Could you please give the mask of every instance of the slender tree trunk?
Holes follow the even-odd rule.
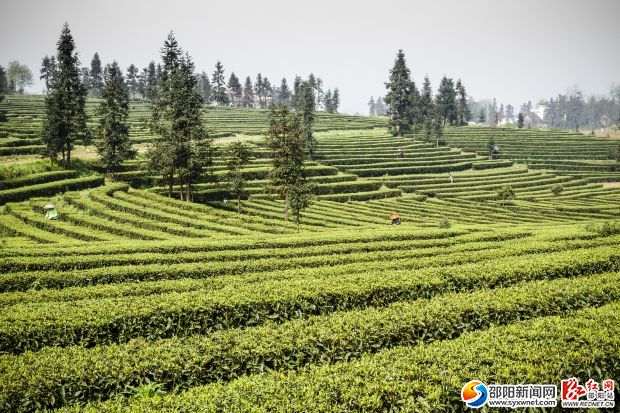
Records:
[[[284,215],[284,219],[287,223],[289,220],[289,212],[288,195],[288,191],[289,190],[285,191],[285,204]]]
[[[241,196],[239,193],[237,196],[237,208],[238,218],[240,218],[241,211],[240,210],[240,204]]]
[[[69,146],[67,149],[67,154],[65,164],[65,169],[70,169],[71,167],[71,150]]]
[[[183,200],[184,200],[184,191],[183,182],[180,176],[179,179],[180,198],[178,199]]]
[[[169,172],[168,177],[168,194],[169,198],[172,198],[173,184],[173,172]]]
[[[192,202],[192,190],[191,192],[192,184],[191,173],[188,173],[187,180],[186,197],[186,201],[188,202]]]

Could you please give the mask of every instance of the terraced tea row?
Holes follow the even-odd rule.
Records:
[[[618,165],[612,161],[612,151],[620,145],[618,140],[594,137],[576,133],[554,130],[508,129],[500,128],[448,128],[445,132],[443,138],[448,145],[477,153],[476,154],[489,156],[488,142],[492,137],[500,149],[497,159],[507,159],[527,165],[531,168],[556,170],[576,172],[585,171],[606,172],[615,170]]]
[[[375,355],[365,356],[361,360],[305,369],[301,371],[274,372],[243,377],[230,383],[217,383],[193,389],[180,395],[175,393],[150,401],[142,402],[120,399],[88,406],[84,411],[179,411],[190,412],[203,410],[266,411],[294,411],[309,410],[319,412],[331,411],[335,408],[344,411],[383,411],[388,408],[424,412],[451,411],[457,406],[462,406],[460,392],[463,385],[474,377],[489,383],[511,383],[515,381],[515,372],[528,383],[558,383],[560,378],[570,376],[576,371],[587,372],[597,381],[614,376],[620,359],[614,349],[620,346],[620,303],[614,302],[599,308],[582,310],[565,316],[551,316],[505,326],[493,327],[486,331],[467,333],[456,339],[385,350]],[[65,411],[83,411],[77,408],[69,408]],[[578,345],[566,346],[567,341]]]
[[[42,408],[59,407],[63,404],[107,399],[145,381],[147,377],[171,392],[211,382],[229,381],[248,374],[259,374],[265,371],[296,370],[308,364],[329,364],[358,359],[364,355],[398,346],[411,346],[428,341],[453,339],[463,333],[536,317],[548,316],[594,305],[601,305],[620,299],[620,272],[552,281],[534,281],[511,287],[468,293],[455,293],[428,299],[392,304],[384,308],[372,308],[328,315],[241,330],[235,329],[217,332],[208,336],[195,336],[149,341],[140,338],[121,345],[100,346],[90,350],[82,347],[47,348],[35,353],[0,358],[1,369],[10,373],[2,378],[0,405],[7,409],[17,409],[28,401],[37,403]]]
[[[43,147],[40,142],[39,136],[45,117],[45,107],[44,96],[25,96],[13,95],[0,104],[0,110],[6,111],[8,122],[0,124],[0,156],[6,155],[39,154]],[[268,111],[251,109],[218,107],[207,107],[205,111],[205,120],[208,130],[213,137],[229,136],[235,134],[250,134],[254,135],[265,133],[268,128]],[[385,126],[386,122],[383,118],[355,116],[318,112],[315,130],[319,131],[339,129],[368,129]],[[145,121],[150,118],[150,111],[147,102],[131,102],[129,119],[130,129],[130,138],[133,143],[143,143],[152,141],[156,139],[147,128]],[[86,107],[87,112],[90,116],[91,126],[95,125],[97,118],[94,113],[99,101],[95,99],[88,99]]]

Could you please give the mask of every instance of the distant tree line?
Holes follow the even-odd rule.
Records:
[[[607,96],[591,96],[584,98],[582,92],[576,87],[564,94],[559,94],[555,97],[548,100],[541,99],[536,106],[529,100],[521,105],[517,113],[512,105],[497,104],[496,98],[476,101],[469,99],[468,104],[471,113],[476,115],[475,121],[479,124],[484,124],[492,126],[499,125],[515,125],[520,128],[525,127],[541,127],[571,130],[592,130],[620,125],[620,86],[615,86]]]
[[[32,85],[33,81],[33,75],[28,66],[21,64],[17,61],[10,61],[6,70],[3,66],[0,66],[0,95],[3,95],[16,93],[23,94],[26,87]]]
[[[584,100],[582,92],[577,89],[565,94],[559,94],[555,99],[551,98],[547,101],[541,102],[546,106],[543,119],[544,124],[549,128],[556,128],[570,130],[591,130],[609,127],[613,125],[620,125],[620,85],[611,90],[610,95],[601,97],[591,96]]]
[[[452,78],[442,77],[437,93],[433,96],[429,77],[425,76],[422,89],[418,90],[407,65],[403,51],[399,50],[393,66],[390,72],[389,81],[385,84],[388,92],[383,99],[387,108],[385,113],[389,118],[389,128],[394,136],[402,136],[406,134],[421,134],[428,141],[435,139],[438,145],[443,132],[443,128],[447,125],[459,126],[466,125],[471,116],[467,103],[467,93],[460,79],[455,83]],[[376,115],[378,103],[371,98],[370,105]]]
[[[244,84],[233,71],[226,81],[225,69],[222,63],[218,61],[213,72],[210,76],[204,71],[196,75],[197,79],[196,89],[202,97],[204,103],[211,105],[267,109],[272,104],[277,107],[286,106],[296,109],[300,94],[300,86],[303,81],[300,76],[296,76],[292,90],[284,77],[278,85],[273,85],[267,77],[259,73],[253,82],[251,76],[246,76]],[[123,86],[131,100],[145,100],[152,101],[156,99],[156,92],[160,86],[163,73],[162,66],[152,61],[147,66],[141,70],[132,63],[127,69],[124,77]],[[86,88],[90,97],[101,97],[107,68],[103,66],[98,53],[95,53],[91,61],[90,67],[80,67],[81,82]],[[324,90],[322,79],[311,73],[307,80],[312,89],[315,96],[315,109],[337,114],[340,106],[340,93],[338,88]],[[49,83],[56,70],[56,60],[54,56],[50,57],[46,56],[42,59],[40,79],[44,80],[47,89],[49,89]]]

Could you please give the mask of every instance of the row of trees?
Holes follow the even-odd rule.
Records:
[[[399,50],[393,67],[390,71],[389,81],[385,84],[388,91],[384,99],[387,106],[387,114],[389,118],[389,127],[394,136],[401,136],[411,133],[421,133],[427,141],[435,138],[438,144],[443,132],[443,128],[446,124],[458,126],[466,125],[470,117],[466,91],[459,78],[455,85],[453,80],[444,76],[441,80],[437,94],[433,97],[431,85],[428,76],[425,77],[422,89],[418,90],[407,66],[403,51]]]
[[[581,91],[576,89],[565,94],[560,94],[555,98],[550,99],[541,103],[546,106],[543,121],[548,128],[556,128],[572,130],[587,129],[591,130],[610,127],[612,124],[620,125],[620,85],[611,90],[609,96],[600,96],[602,97],[590,96],[585,100]]]
[[[480,124],[485,124],[493,126],[511,123],[516,123],[518,127],[539,127],[556,128],[570,130],[607,128],[615,125],[620,125],[620,86],[615,86],[607,96],[591,96],[584,98],[583,93],[576,87],[564,94],[559,94],[554,98],[540,100],[535,108],[530,100],[522,104],[515,116],[515,108],[511,105],[497,104],[497,99],[476,101],[470,99],[468,103],[471,112],[478,114],[476,121]]]
[[[274,86],[268,78],[259,73],[253,83],[250,76],[246,77],[244,85],[233,71],[226,82],[224,65],[218,61],[213,72],[210,76],[204,71],[197,75],[197,82],[196,87],[204,102],[221,106],[251,107],[267,109],[272,103],[277,107],[286,105],[295,108],[300,94],[301,77],[296,76],[292,91],[284,77],[278,86]],[[147,67],[140,69],[133,64],[128,67],[123,82],[123,86],[131,99],[155,100],[165,68],[151,60]],[[80,67],[81,80],[91,97],[101,97],[106,74],[98,53],[95,53],[91,61],[90,67]],[[317,110],[323,110],[330,113],[337,113],[340,105],[340,93],[338,88],[323,91],[323,80],[310,74],[308,81],[312,88],[315,95],[315,105]],[[56,70],[56,57],[45,56],[42,60],[39,78],[45,81],[46,89],[50,90],[50,82]]]
[[[203,100],[198,88],[199,78],[195,73],[193,60],[181,49],[172,32],[168,36],[161,51],[161,70],[151,107],[150,129],[160,136],[147,150],[148,167],[151,172],[158,175],[167,183],[170,197],[174,186],[178,186],[181,199],[192,202],[194,184],[200,179],[215,181],[211,166],[215,157],[222,155],[215,151],[204,125],[202,106]],[[300,81],[295,112],[291,112],[287,104],[277,108],[272,103],[269,134],[267,142],[272,154],[272,169],[270,175],[270,188],[284,200],[284,219],[288,220],[291,213],[299,229],[301,213],[309,204],[312,189],[307,181],[304,166],[305,160],[313,157],[317,144],[312,129],[315,119],[315,91],[310,80]],[[49,90],[46,99],[47,118],[44,125],[43,138],[46,148],[44,155],[54,161],[61,161],[65,168],[71,168],[71,151],[76,143],[88,143],[91,137],[88,129],[85,103],[88,92],[83,80],[73,38],[68,27],[64,24],[57,46],[57,53],[54,57],[54,69],[47,80]],[[101,160],[113,180],[122,162],[137,155],[130,143],[128,121],[129,93],[126,87],[127,81],[117,63],[113,62],[103,70],[101,102],[96,111],[100,120],[94,132]],[[228,160],[227,187],[237,198],[237,209],[240,214],[240,203],[245,191],[246,179],[241,169],[249,162],[250,151],[238,141],[227,151]]]
[[[31,86],[33,82],[33,76],[31,71],[27,66],[16,61],[10,61],[6,70],[4,67],[0,66],[0,95],[3,95],[15,93],[23,94],[26,87]]]

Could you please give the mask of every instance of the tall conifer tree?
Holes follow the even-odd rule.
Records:
[[[387,113],[389,117],[389,128],[394,136],[402,136],[412,129],[414,118],[415,92],[415,85],[410,76],[410,71],[406,64],[405,56],[403,51],[399,50],[392,69],[390,71],[389,81],[385,84],[388,91],[384,99],[388,107]]]
[[[254,91],[252,83],[250,76],[247,76],[245,82],[243,92],[243,106],[249,108],[254,106]]]
[[[46,98],[46,118],[43,129],[42,138],[45,145],[44,155],[55,162],[61,154],[63,165],[68,170],[71,166],[71,151],[76,143],[88,143],[87,119],[85,108],[87,91],[80,79],[80,68],[74,41],[69,28],[65,22],[57,46],[57,73],[52,79],[49,92]]]
[[[122,73],[117,63],[113,62],[106,72],[105,84],[102,93],[102,101],[97,110],[99,121],[97,132],[99,140],[97,147],[103,164],[113,181],[122,162],[135,157],[137,152],[131,146],[128,135],[129,134],[128,117],[129,112],[128,97],[123,86],[124,82]]]
[[[90,74],[91,79],[90,84],[90,95],[96,97],[101,97],[102,92],[103,88],[103,81],[102,64],[98,53],[95,53],[91,61]]]

